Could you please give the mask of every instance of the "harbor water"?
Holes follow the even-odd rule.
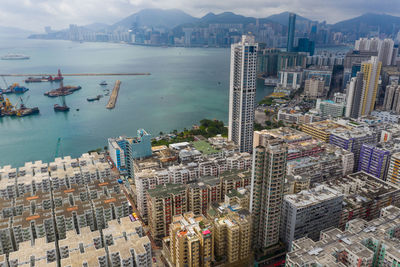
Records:
[[[70,155],[75,157],[90,150],[106,146],[108,137],[124,135],[131,136],[136,134],[136,129],[143,128],[155,136],[161,132],[169,132],[175,129],[189,128],[203,118],[217,119],[228,122],[229,77],[230,50],[209,48],[169,48],[136,46],[124,44],[102,43],[81,43],[66,41],[21,39],[0,37],[0,55],[11,53],[30,55],[30,60],[0,61],[0,73],[57,73],[58,69],[66,73],[119,73],[150,72],[149,76],[75,77],[65,77],[64,85],[79,85],[83,88],[66,97],[66,104],[71,108],[68,113],[54,112],[53,108],[54,104],[61,104],[61,99],[43,96],[46,91],[57,88],[60,84],[47,82],[24,84],[24,77],[5,77],[7,85],[17,82],[31,89],[21,96],[28,107],[39,107],[40,114],[22,118],[12,117],[0,117],[0,166],[9,165],[17,167],[23,165],[27,161],[41,160],[48,162],[54,159],[58,137],[62,139],[59,155]],[[110,110],[105,108],[110,96],[104,96],[98,101],[89,102],[85,99],[107,94],[106,89],[112,90],[116,79],[121,80],[121,86],[115,108]],[[263,82],[259,80],[257,92],[258,100],[273,90],[263,86]],[[19,96],[7,95],[14,105],[19,101]],[[0,88],[6,88],[5,82],[0,79]],[[107,86],[98,85],[104,80],[108,82]]]

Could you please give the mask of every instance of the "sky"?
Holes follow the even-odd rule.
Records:
[[[371,12],[376,13],[383,13],[400,16],[400,5],[399,0],[0,0],[0,26],[16,27],[42,33],[44,26],[50,25],[55,29],[67,28],[70,23],[84,25],[96,22],[112,24],[129,15],[146,8],[180,9],[196,17],[200,17],[210,12],[219,13],[228,11],[247,16],[251,16],[260,18],[286,11],[294,12],[313,20],[325,21],[332,23]]]

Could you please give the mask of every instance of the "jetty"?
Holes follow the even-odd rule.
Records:
[[[106,106],[107,109],[113,109],[115,106],[117,100],[120,87],[121,81],[119,80],[118,79],[115,83],[113,90],[111,94],[107,105]]]

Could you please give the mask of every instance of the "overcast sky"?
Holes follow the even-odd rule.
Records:
[[[12,26],[37,31],[43,31],[43,26],[50,25],[56,29],[65,28],[71,23],[82,25],[98,22],[112,24],[123,18],[144,8],[177,8],[199,18],[209,12],[219,13],[226,11],[231,11],[242,15],[258,17],[264,17],[285,11],[291,11],[314,20],[326,20],[329,24],[369,12],[390,14],[400,16],[400,0],[0,0],[0,26]]]

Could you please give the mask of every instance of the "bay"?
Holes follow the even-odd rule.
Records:
[[[40,110],[39,115],[20,118],[0,117],[0,166],[9,164],[15,167],[21,166],[28,161],[42,160],[48,162],[54,159],[58,137],[62,139],[60,154],[76,157],[89,150],[107,146],[107,138],[123,135],[134,136],[138,128],[144,128],[154,136],[158,135],[160,131],[167,132],[189,128],[203,118],[223,120],[227,124],[228,116],[230,49],[214,48],[171,48],[134,46],[125,44],[103,43],[80,43],[67,41],[45,40],[32,40],[20,38],[8,38],[1,36],[0,41],[0,55],[11,53],[19,53],[29,55],[31,60],[11,61],[0,60],[0,73],[56,73],[58,69],[66,73],[116,73],[149,72],[150,76],[77,77],[65,77],[64,85],[81,85],[82,89],[66,97],[67,105],[72,109],[67,113],[55,113],[52,106],[61,101],[56,98],[48,98],[42,93],[58,87],[59,83],[45,83],[23,84],[24,77],[5,77],[8,85],[17,82],[31,89],[22,96],[28,107],[38,106]],[[104,80],[109,84],[105,87],[111,90],[116,79],[122,80],[120,93],[114,110],[104,108],[109,98],[106,96],[95,102],[87,102],[86,98],[105,93],[99,83]],[[257,91],[258,101],[273,90],[266,87],[259,80]],[[19,96],[7,95],[13,104],[17,103]],[[0,87],[5,88],[5,83],[0,80]]]

